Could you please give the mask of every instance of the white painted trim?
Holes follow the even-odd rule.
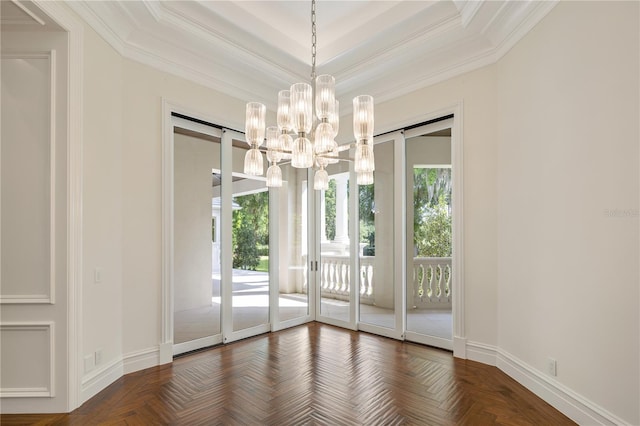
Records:
[[[470,341],[466,341],[466,359],[467,359],[496,367],[497,347],[478,342]]]
[[[393,145],[394,159],[394,195],[394,217],[393,221],[394,233],[394,240],[393,244],[394,248],[394,272],[395,290],[394,294],[395,324],[396,331],[401,339],[406,339],[406,331],[407,281],[406,277],[407,253],[406,222],[407,224],[406,211],[407,202],[406,191],[406,139],[404,131],[400,131],[394,138]]]
[[[355,283],[351,288],[349,297],[350,303],[350,315],[352,326],[355,330],[360,317],[360,253],[359,246],[360,238],[359,185],[357,185],[357,175],[354,162],[349,162],[349,177],[350,187],[355,187],[359,191],[349,191],[348,201],[349,205],[348,214],[356,220],[348,220],[348,235],[350,235],[351,241],[349,248],[350,262],[350,283]],[[319,225],[323,219],[318,216],[316,211],[316,215]],[[320,226],[315,226],[318,231],[318,236],[321,237]],[[322,241],[320,237],[318,241]]]
[[[271,331],[279,330],[284,328],[280,321],[279,290],[280,274],[279,267],[280,255],[279,257],[280,243],[280,238],[269,238],[269,258],[268,262],[269,278],[269,320],[271,327]],[[269,236],[280,236],[279,231],[280,227],[278,218],[280,217],[279,208],[281,192],[279,188],[268,188],[268,216],[269,220],[268,229]]]
[[[49,136],[49,161],[50,165],[49,202],[49,215],[50,239],[49,244],[50,268],[49,266],[50,303],[55,305],[56,269],[56,195],[56,151],[57,146],[56,127],[56,121],[57,117],[56,106],[57,101],[56,92],[56,83],[57,79],[56,68],[56,52],[54,48],[48,53],[49,59],[50,81],[49,118],[50,123]]]
[[[148,368],[154,367],[162,364],[161,361],[161,355],[164,350],[162,344],[158,347],[153,347],[128,353],[123,356],[123,374],[127,374]],[[171,350],[171,345],[165,345],[170,350]]]
[[[55,363],[55,323],[52,321],[44,321],[40,322],[5,322],[0,324],[0,330],[9,331],[7,330],[24,331],[47,331],[49,347],[49,382],[47,387],[41,388],[0,388],[0,398],[16,398],[55,397],[55,370],[56,372]]]
[[[550,12],[559,2],[559,0],[549,0],[547,1],[543,1],[535,2],[535,7],[533,11],[529,13],[527,19],[522,20],[518,26],[505,37],[502,41],[494,50],[494,58],[493,62],[497,62],[505,55]]]
[[[465,280],[464,255],[465,251],[464,232],[464,182],[463,125],[463,104],[462,100],[452,107],[451,111],[454,115],[451,130],[452,179],[453,198],[452,203],[453,218],[452,223],[452,287],[454,291],[452,295],[453,340],[466,338],[465,321]],[[465,357],[464,353],[460,354],[455,351],[456,346],[454,345],[454,356]]]
[[[453,341],[453,349],[454,357],[455,357],[463,359],[467,359],[467,352],[466,348],[467,342],[466,338],[463,338],[454,336]]]
[[[173,228],[174,216],[173,201],[174,163],[174,136],[172,116],[173,107],[166,99],[162,99],[162,123],[163,127],[162,138],[162,220],[162,232],[161,236],[162,244],[162,281],[161,304],[162,308],[161,319],[162,323],[161,338],[161,344],[173,344],[173,306],[174,254],[173,250],[174,242]],[[160,364],[172,362],[172,352],[163,352]]]
[[[228,179],[224,179],[224,176],[232,176],[233,171],[232,166],[232,161],[228,160],[232,158],[232,145],[233,133],[223,129],[221,145],[221,173],[223,177],[221,187],[221,290],[221,310],[223,343],[226,343],[235,339],[228,340],[233,333],[232,304],[232,295],[230,291],[233,277],[232,266],[232,260],[229,256],[233,254],[232,246],[232,230],[230,226],[223,226],[232,223],[232,182]]]
[[[497,354],[497,367],[525,387],[542,399],[579,424],[600,425],[622,425],[631,423],[620,418],[550,377],[545,375],[511,354],[499,348]]]
[[[38,16],[35,12],[26,7],[18,0],[11,0],[11,2],[24,12],[26,14],[30,17],[38,24],[43,27],[46,24],[44,20]],[[27,21],[20,21],[23,23],[31,23],[33,22]]]
[[[44,59],[48,61],[49,83],[49,134],[48,138],[49,152],[49,272],[48,294],[0,294],[0,304],[55,304],[56,268],[56,217],[55,213],[56,209],[56,118],[56,53],[53,49],[48,51],[17,51],[3,52],[1,56],[2,60],[13,59]],[[22,8],[19,3],[13,2]]]
[[[174,356],[177,355],[212,346],[222,343],[222,336],[219,332],[218,334],[212,336],[208,336],[184,342],[174,344],[172,350]]]
[[[417,343],[431,346],[447,350],[452,351],[454,347],[453,344],[453,340],[440,337],[422,334],[416,332],[410,331],[405,331],[405,340]]]
[[[67,407],[69,412],[80,406],[81,378],[81,364],[78,360],[82,358],[82,288],[80,284],[82,279],[82,238],[83,220],[82,216],[83,164],[83,54],[84,24],[69,12],[62,3],[43,0],[32,0],[35,5],[68,32],[68,42],[67,111],[68,115],[67,124],[67,241],[67,341],[68,393]]]
[[[546,375],[499,347],[478,342],[468,341],[466,346],[467,359],[496,367],[565,415],[579,424],[600,425],[622,425],[630,423],[620,418],[564,385],[551,377]]]
[[[117,359],[86,376],[82,379],[81,390],[81,401],[84,403],[114,382],[123,376],[123,365],[121,360]]]

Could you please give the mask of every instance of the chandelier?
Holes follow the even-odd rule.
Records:
[[[339,126],[339,104],[335,97],[335,79],[330,75],[316,75],[316,1],[312,0],[311,7],[312,50],[311,61],[311,83],[295,83],[287,90],[282,90],[278,93],[277,114],[277,126],[265,127],[266,109],[264,104],[256,102],[247,102],[245,128],[246,140],[250,147],[245,156],[244,173],[248,175],[260,176],[263,172],[263,159],[260,147],[266,140],[266,156],[270,165],[267,170],[266,183],[267,187],[282,187],[282,173],[278,162],[290,161],[292,168],[316,168],[314,179],[314,190],[327,190],[329,181],[326,166],[340,162],[339,153],[355,147],[354,169],[357,174],[357,185],[373,184],[374,161],[373,144],[374,110],[373,98],[368,95],[356,96],[353,100],[353,127],[355,140],[354,144],[338,145],[335,139]]]

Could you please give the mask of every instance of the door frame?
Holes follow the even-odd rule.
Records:
[[[424,126],[416,126],[415,123],[427,123],[452,115],[451,134],[451,156],[452,178],[452,192],[458,195],[452,199],[452,281],[451,285],[454,290],[452,295],[453,347],[453,357],[466,359],[465,298],[464,253],[464,228],[463,213],[464,209],[463,160],[464,156],[463,143],[464,139],[463,130],[464,116],[463,118],[464,105],[463,100],[458,100],[437,110],[401,121],[388,127],[393,128],[406,128],[406,133],[411,135],[410,130]]]

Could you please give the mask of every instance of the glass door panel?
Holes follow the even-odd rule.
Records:
[[[264,181],[250,178],[243,178],[235,181],[238,185],[242,182],[245,192],[249,187],[250,193],[244,193],[234,192],[232,208],[233,244],[233,271],[232,282],[233,332],[269,323],[269,253],[268,249],[269,229],[269,193],[265,188]]]
[[[375,139],[374,150],[376,165],[373,184],[359,186],[359,242],[361,247],[359,259],[359,329],[400,339],[403,331],[403,300],[402,295],[404,291],[402,268],[396,267],[402,254],[402,239],[398,232],[402,225],[402,209],[401,204],[402,192],[398,190],[398,175],[402,170],[401,155],[404,139],[400,132]]]
[[[431,125],[415,136],[406,139],[406,242],[408,255],[406,261],[406,307],[407,340],[452,350],[452,207],[451,128],[438,129]],[[441,127],[445,124],[436,124]]]
[[[272,205],[278,213],[272,215],[274,222],[272,229],[278,235],[269,241],[273,255],[270,263],[277,275],[273,275],[277,289],[277,316],[273,322],[273,330],[300,324],[310,320],[310,291],[308,267],[309,263],[308,242],[308,221],[307,170],[294,168],[289,164],[282,164],[283,187],[271,189],[274,198]]]
[[[244,175],[244,158],[249,146],[237,135],[231,140],[232,146],[231,219],[232,254],[231,285],[229,289],[231,293],[231,312],[232,332],[236,338],[243,338],[269,330],[269,285],[270,281],[269,270],[269,193],[262,177]],[[231,133],[226,130],[225,135]]]
[[[173,230],[174,242],[174,288],[173,337],[175,354],[189,351],[219,343],[221,339],[220,272],[220,228],[223,224],[220,219],[220,151],[221,143],[219,130],[214,128],[200,129],[203,133],[180,127],[174,127],[174,178],[173,182],[174,212]],[[189,123],[183,123],[185,127],[192,127]]]
[[[356,262],[352,262],[351,251],[351,244],[355,243],[349,232],[350,207],[349,198],[350,180],[349,163],[344,160],[326,167],[329,177],[329,188],[319,193],[319,222],[320,232],[319,241],[320,251],[319,262],[317,270],[320,293],[320,316],[326,321],[330,322],[353,323],[351,302],[352,298],[352,268]]]

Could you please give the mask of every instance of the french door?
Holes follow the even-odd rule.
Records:
[[[335,325],[369,332],[397,339],[403,339],[453,350],[453,295],[455,278],[452,252],[454,237],[452,208],[457,194],[453,193],[452,136],[453,118],[376,137],[373,145],[376,162],[373,184],[355,185],[356,177],[349,162],[341,162],[327,168],[330,178],[329,189],[317,194],[315,246],[319,265],[315,274],[318,320]]]
[[[374,138],[374,154],[377,161],[373,184],[358,186],[358,230],[360,243],[364,244],[362,252],[357,258],[360,282],[358,292],[358,329],[402,340],[405,327],[404,320],[404,280],[405,272],[401,265],[404,254],[404,216],[403,212],[404,198],[403,164],[404,137],[401,131]]]
[[[230,342],[273,330],[294,326],[311,320],[314,313],[308,269],[309,252],[308,221],[309,204],[313,202],[308,195],[308,172],[283,163],[283,187],[267,189],[263,178],[244,175],[243,170],[244,156],[248,147],[242,133],[205,124],[201,121],[172,116],[169,146],[164,152],[170,156],[171,173],[165,193],[165,209],[171,213],[165,229],[170,255],[169,265],[171,312],[171,343],[174,355],[221,343]]]
[[[312,188],[313,170],[292,168],[287,162],[282,162],[283,187],[266,189],[264,179],[243,175],[243,161],[247,146],[242,133],[173,117],[173,163],[186,165],[172,176],[172,293],[172,335],[170,340],[175,354],[227,342],[316,320],[338,326],[370,332],[397,339],[404,339],[449,349],[453,348],[453,318],[457,268],[454,256],[457,230],[453,218],[457,199],[452,137],[452,119],[376,137],[373,146],[376,159],[374,182],[369,185],[355,185],[356,175],[346,150],[340,161],[327,167],[330,179],[329,190],[317,191]]]
[[[453,316],[454,268],[453,261],[454,231],[453,224],[454,202],[459,195],[453,188],[452,133],[453,118],[414,128],[405,133],[405,202],[405,215],[406,277],[405,283],[406,289],[406,326],[405,339],[453,351]]]

